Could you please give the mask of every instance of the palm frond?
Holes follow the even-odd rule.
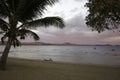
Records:
[[[21,42],[16,38],[15,38],[12,43],[15,49],[16,46],[20,46],[21,44]]]
[[[17,11],[16,12],[17,16],[19,17],[20,21],[26,21],[31,20],[36,17],[38,16],[39,15],[37,14],[42,15],[44,11],[48,5],[52,5],[56,2],[58,2],[58,0],[20,0]]]
[[[10,16],[10,11],[8,6],[6,2],[6,0],[0,0],[0,17],[4,17],[5,18],[9,16]]]
[[[0,29],[3,31],[7,31],[9,28],[8,24],[9,26],[9,24],[2,19],[0,17]]]
[[[3,34],[5,32],[1,31],[0,30],[0,34]]]
[[[7,5],[8,3],[9,8],[12,13],[13,14],[17,14],[15,13],[17,10],[21,0],[6,0]]]
[[[1,38],[1,40],[2,44],[4,44],[4,40],[8,37],[8,33],[4,34]]]
[[[59,17],[47,17],[40,19],[26,23],[25,26],[29,27],[27,28],[32,27],[38,27],[43,26],[47,27],[51,25],[52,25],[59,28],[63,28],[65,26],[64,23],[63,19]]]
[[[40,39],[38,35],[34,32],[30,30],[24,29],[20,29],[18,32],[18,36],[20,36],[20,39],[25,39],[25,36],[29,35],[33,36],[34,40],[39,40]]]

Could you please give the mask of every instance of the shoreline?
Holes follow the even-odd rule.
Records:
[[[104,47],[99,46],[95,47],[85,46],[60,46],[62,47],[56,46],[39,46],[41,47],[37,46],[23,46],[19,48],[15,48],[15,50],[12,46],[9,56],[10,57],[22,58],[31,59],[37,59],[44,60],[48,61],[50,58],[54,61],[61,62],[78,63],[93,64],[102,64],[107,65],[105,64],[110,65],[120,65],[120,47],[118,47],[112,46],[114,47],[106,46],[108,47],[104,46]],[[3,47],[0,47],[1,51],[3,50]]]
[[[120,67],[120,65],[116,65],[112,64],[114,65],[108,64],[98,64],[86,63],[83,62],[83,63],[78,62],[80,63],[76,62],[71,62],[59,61],[55,61],[51,60],[53,61],[49,60],[51,61],[47,60],[43,59],[44,60],[38,59],[32,59],[20,58],[12,57],[8,57],[8,59],[13,59],[20,60],[29,61],[38,62],[42,62],[55,63],[59,63],[57,64],[61,63],[59,64],[65,64],[78,65],[87,65],[98,66],[102,66],[115,67]]]
[[[26,60],[41,61],[50,62],[58,62],[63,63],[78,64],[83,64],[98,65],[113,66],[120,66],[120,64],[119,60],[115,60],[120,58],[118,57],[120,56],[98,56],[100,57],[96,56],[97,57],[93,56],[85,56],[81,55],[81,58],[83,58],[83,60],[77,60],[79,61],[75,60],[75,61],[68,59],[70,60],[66,60],[62,59],[63,60],[59,59],[55,59],[51,57],[47,58],[48,57],[44,58],[34,58],[30,57],[32,58],[28,57],[17,57],[9,55],[8,58],[20,59],[23,60],[23,59]],[[0,55],[1,57],[1,53]],[[107,59],[108,58],[110,59]]]

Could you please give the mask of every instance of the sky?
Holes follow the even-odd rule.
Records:
[[[87,26],[85,23],[85,18],[88,14],[87,8],[85,7],[84,6],[87,1],[88,0],[60,0],[59,3],[57,3],[51,7],[47,7],[47,11],[45,11],[43,17],[58,16],[64,19],[66,27],[62,29],[57,28],[53,26],[51,26],[47,28],[40,27],[42,28],[37,28],[36,30],[32,30],[34,31],[40,36],[40,40],[39,40],[40,42],[53,43],[64,43],[68,42],[76,44],[93,44],[91,45],[98,44],[109,44],[116,45],[120,44],[120,33],[118,32],[109,31],[105,31],[101,33],[96,32],[98,31],[93,31],[88,27]],[[32,38],[28,37],[26,41],[33,42],[34,40]]]
[[[47,11],[44,12],[44,16],[42,17],[53,16],[58,16],[64,19],[66,27],[62,29],[57,28],[53,26],[51,26],[48,28],[38,28],[37,30],[33,30],[40,36],[40,42],[55,43],[64,43],[68,42],[76,44],[109,44],[116,45],[120,44],[120,34],[119,32],[107,31],[101,32],[103,33],[98,33],[97,31],[93,31],[88,27],[87,26],[85,23],[85,18],[88,14],[87,8],[85,7],[84,6],[87,1],[88,0],[60,0],[58,4],[57,2],[54,6],[50,7],[47,8]],[[31,41],[31,39],[26,40],[29,41]]]

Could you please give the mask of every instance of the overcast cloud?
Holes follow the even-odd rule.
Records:
[[[91,31],[91,29],[86,26],[85,21],[85,17],[88,13],[87,14],[87,10],[84,6],[86,2],[86,0],[61,0],[60,3],[58,3],[54,6],[52,8],[48,8],[48,12],[47,10],[46,13],[44,17],[49,16],[58,16],[62,17],[65,21],[66,27],[64,29],[60,29],[52,27],[46,28],[48,29],[43,28],[39,28],[37,33],[40,35],[41,39],[40,41],[42,42],[59,43],[69,42],[79,44],[120,44],[120,36],[119,38],[120,33],[116,32],[108,31],[106,31],[100,34],[96,31]]]
[[[36,30],[34,31],[41,37],[40,40],[41,42],[58,43],[62,43],[67,42],[79,44],[120,44],[120,33],[117,32],[107,31],[104,32],[99,34],[97,31],[91,31],[91,29],[86,26],[85,21],[85,15],[86,17],[88,13],[86,8],[84,6],[86,2],[86,0],[61,0],[61,1],[52,7],[48,7],[48,11],[45,11],[45,15],[42,17],[51,16],[58,16],[62,17],[65,21],[65,23],[66,27],[62,29],[54,28],[56,27],[43,28],[39,28]],[[27,41],[34,41],[30,38],[27,38],[26,42]]]

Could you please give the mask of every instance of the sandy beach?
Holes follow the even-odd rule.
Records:
[[[21,59],[13,58],[9,58],[8,61],[7,66],[7,70],[5,71],[0,71],[0,80],[120,80],[120,75],[119,77],[120,71],[120,66],[115,66],[99,65],[84,64],[68,63],[59,62],[49,61],[43,61],[33,60]]]

